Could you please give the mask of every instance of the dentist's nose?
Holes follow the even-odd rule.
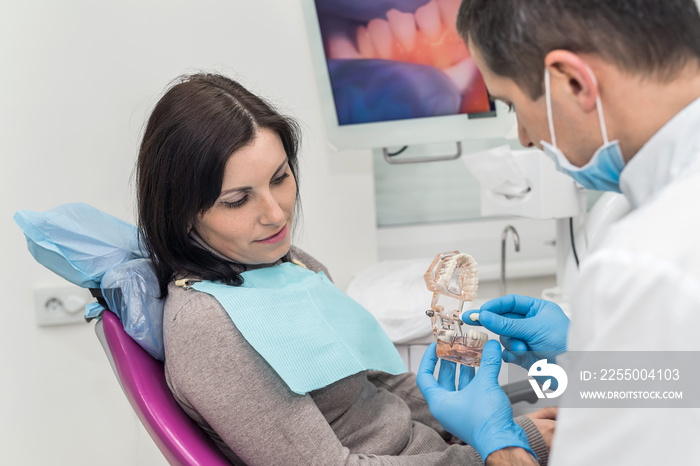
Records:
[[[518,118],[518,134],[520,142],[523,147],[528,147],[526,148],[534,147],[534,143],[529,136],[524,126],[520,122]]]

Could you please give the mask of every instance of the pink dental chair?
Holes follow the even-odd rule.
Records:
[[[96,323],[95,330],[126,396],[140,420],[169,463],[178,466],[222,466],[231,464],[204,431],[182,410],[173,397],[165,380],[163,364],[152,357],[144,350],[125,332],[122,324],[116,315],[109,311],[105,311],[101,320]]]

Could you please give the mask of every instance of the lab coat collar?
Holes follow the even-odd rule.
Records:
[[[645,204],[672,182],[682,179],[700,170],[700,97],[683,109],[664,125],[641,149],[627,164],[620,175],[620,184],[621,190],[630,203],[631,207],[635,209]]]

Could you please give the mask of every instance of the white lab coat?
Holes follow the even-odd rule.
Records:
[[[601,242],[582,264],[572,297],[572,320],[567,348],[578,351],[671,350],[677,351],[700,350],[700,98],[685,108],[656,133],[630,161],[621,174],[620,185],[633,210],[612,226]],[[550,465],[643,465],[700,464],[700,409],[659,409],[645,408],[623,409],[595,409],[567,408],[564,400],[559,413]]]

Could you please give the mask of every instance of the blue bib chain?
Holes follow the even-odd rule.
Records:
[[[247,341],[271,366],[294,393],[303,394],[322,388],[351,375],[367,370],[376,370],[394,374],[406,373],[406,367],[397,350],[371,313],[335,286],[323,273],[317,273],[290,263],[284,263],[275,266],[243,272],[244,284],[238,288],[217,282],[205,281],[191,285],[195,290],[207,293],[217,299]],[[280,331],[270,331],[271,325],[279,326]]]

